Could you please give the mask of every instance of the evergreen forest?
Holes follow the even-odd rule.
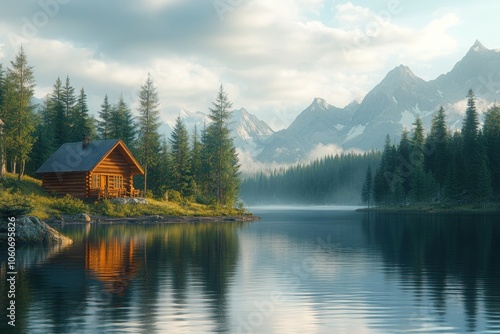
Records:
[[[426,136],[421,119],[417,116],[411,133],[404,129],[399,144],[392,144],[389,136],[387,137],[379,168],[373,173],[371,169],[367,169],[361,194],[363,200],[369,207],[372,203],[381,206],[420,206],[428,204],[442,204],[451,206],[472,205],[484,206],[500,200],[500,106],[494,104],[485,114],[483,126],[481,127],[474,94],[471,89],[467,95],[467,107],[461,129],[451,132],[446,125],[446,112],[442,107],[434,114],[430,131]]]
[[[190,135],[179,117],[170,139],[159,133],[160,121],[160,109],[159,94],[150,74],[138,93],[139,104],[136,117],[121,95],[116,103],[112,103],[110,98],[105,95],[96,119],[90,114],[85,90],[82,86],[77,92],[68,75],[64,80],[56,79],[51,93],[46,96],[41,105],[33,104],[35,83],[34,68],[29,65],[25,52],[22,48],[7,69],[0,63],[0,118],[4,124],[0,133],[0,176],[3,171],[17,174],[19,181],[24,174],[35,176],[35,171],[64,143],[81,141],[84,134],[93,140],[121,139],[129,148],[145,170],[145,176],[137,177],[135,184],[143,189],[145,195],[163,199],[167,197],[232,208],[237,203],[239,186],[239,163],[229,128],[232,106],[222,84],[209,111],[211,123]]]

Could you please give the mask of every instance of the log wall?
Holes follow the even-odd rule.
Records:
[[[91,176],[93,174],[118,175],[123,175],[123,185],[128,191],[131,185],[133,185],[132,180],[133,180],[130,166],[123,156],[119,151],[115,149],[115,150],[108,155],[93,171],[91,175],[89,175],[89,186],[90,188]]]
[[[74,197],[81,198],[85,198],[87,194],[86,189],[86,172],[76,172],[74,173],[47,173],[42,175],[42,187],[49,193],[55,192],[60,195],[64,195],[68,194]]]

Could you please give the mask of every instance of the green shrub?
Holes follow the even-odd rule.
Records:
[[[166,195],[165,197],[169,199],[167,200],[173,202],[177,203],[181,203],[183,199],[181,193],[178,191],[170,189],[171,190],[167,190]]]
[[[95,203],[95,211],[100,214],[102,214],[108,216],[113,216],[115,213],[115,205],[108,200],[109,199],[105,199],[103,200]]]
[[[0,192],[0,217],[15,217],[25,215],[29,213],[33,210],[34,204],[32,196],[28,196],[23,194],[19,192],[12,193],[11,191],[5,190]]]
[[[88,208],[86,204],[81,200],[68,195],[64,197],[55,199],[53,204],[53,208],[57,209],[63,214],[75,214],[87,212]]]

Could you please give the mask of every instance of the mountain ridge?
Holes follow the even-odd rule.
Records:
[[[321,98],[315,98],[311,104],[299,114],[289,127],[274,134],[263,144],[261,152],[256,156],[257,161],[266,162],[296,163],[304,160],[308,152],[318,145],[337,145],[347,150],[353,149],[368,150],[382,148],[388,133],[394,141],[398,141],[403,128],[410,129],[417,115],[421,116],[425,127],[429,129],[433,114],[442,106],[448,111],[448,124],[450,128],[460,128],[463,115],[463,108],[468,90],[473,89],[477,96],[478,107],[485,108],[497,100],[500,93],[500,50],[489,50],[477,39],[465,56],[447,73],[440,75],[436,79],[427,81],[415,75],[409,67],[401,64],[392,69],[359,103],[355,101],[343,108],[337,108]]]

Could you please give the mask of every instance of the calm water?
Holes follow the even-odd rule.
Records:
[[[385,333],[418,332],[425,333],[500,332],[500,217],[367,215],[344,209],[321,208],[301,209],[278,208],[274,209],[256,208],[252,211],[262,217],[262,221],[250,223],[162,225],[67,225],[60,230],[74,239],[74,244],[65,248],[25,248],[18,251],[17,316],[16,332],[7,327],[5,317],[0,326],[0,333],[173,333]],[[6,285],[2,282],[0,294],[1,308],[6,309]],[[1,258],[1,281],[5,282],[5,259]]]

